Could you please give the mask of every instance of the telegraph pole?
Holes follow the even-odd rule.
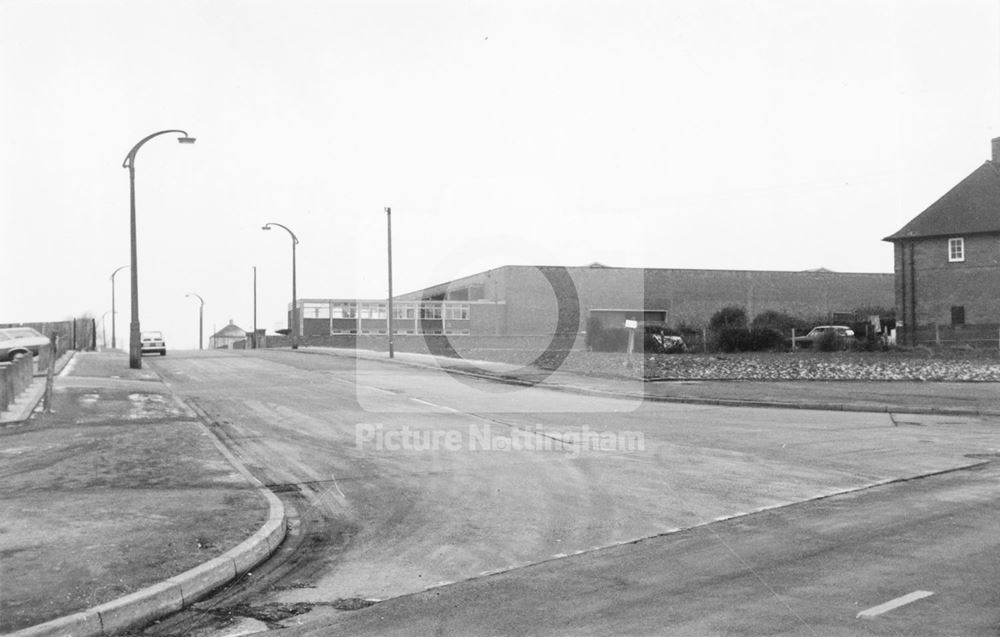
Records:
[[[393,319],[393,297],[392,274],[392,246],[391,223],[391,207],[384,207],[387,217],[387,240],[388,262],[388,311],[387,315],[388,333],[388,346],[389,358],[394,358]]]

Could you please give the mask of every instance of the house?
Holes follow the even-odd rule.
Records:
[[[902,322],[897,341],[910,345],[934,343],[959,343],[996,346],[1000,327],[1000,137],[992,139],[992,157],[898,231],[883,239],[894,244],[895,302],[898,319]]]
[[[245,340],[247,336],[247,332],[238,326],[237,327],[231,319],[229,324],[211,336],[209,340],[209,349],[231,349],[234,343]]]

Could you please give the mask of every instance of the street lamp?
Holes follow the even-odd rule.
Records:
[[[296,246],[299,242],[295,234],[287,227],[279,223],[270,222],[262,226],[262,230],[270,230],[272,225],[280,227],[288,232],[292,241],[292,314],[291,318],[292,326],[292,349],[298,349],[298,320],[296,284]]]
[[[107,342],[106,329],[106,317],[110,312],[113,316],[113,310],[109,310],[104,313],[101,318],[102,332],[102,343],[104,348],[106,349],[108,344]]]
[[[116,328],[115,313],[116,315],[115,306],[115,275],[122,269],[130,267],[129,265],[123,265],[114,270],[111,275],[111,298],[112,332],[112,341],[111,346],[112,350],[116,349]],[[105,347],[108,345],[105,341]]]
[[[135,157],[137,152],[146,142],[160,135],[172,133],[181,134],[177,141],[184,144],[191,144],[195,142],[195,138],[190,137],[187,132],[177,129],[169,129],[156,132],[145,137],[135,144],[128,153],[122,165],[129,169],[130,187],[130,251],[131,283],[131,313],[129,359],[129,367],[133,369],[141,369],[141,344],[138,302],[138,287],[136,233],[135,197]]]
[[[193,296],[198,298],[200,302],[199,311],[199,350],[203,350],[203,311],[204,301],[202,297],[196,293],[189,293],[184,296],[187,298]]]

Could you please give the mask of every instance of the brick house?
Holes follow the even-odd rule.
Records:
[[[895,302],[898,318],[902,323],[898,338],[904,344],[953,343],[996,346],[1000,327],[1000,137],[992,139],[992,157],[898,231],[883,239],[894,244]]]

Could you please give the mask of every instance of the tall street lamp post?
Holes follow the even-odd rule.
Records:
[[[111,301],[112,329],[111,346],[112,350],[116,349],[116,328],[115,313],[116,315],[115,306],[115,275],[121,270],[131,266],[123,265],[112,272],[111,277]],[[105,341],[105,347],[108,345]]]
[[[203,311],[204,301],[202,297],[196,293],[189,293],[184,296],[187,298],[192,296],[197,297],[200,302],[199,311],[199,350],[203,350]]]
[[[393,296],[392,273],[392,244],[391,221],[391,207],[385,207],[387,223],[387,242],[388,264],[388,295],[387,320],[388,324],[387,328],[388,338],[388,354],[389,358],[394,358],[393,317]]]
[[[296,246],[299,242],[295,234],[287,227],[279,223],[270,222],[261,227],[264,230],[270,230],[273,225],[281,228],[288,232],[292,241],[292,307],[291,316],[292,328],[291,332],[292,340],[292,349],[298,349],[299,327],[298,313],[297,306],[296,274]]]
[[[108,345],[106,331],[106,318],[109,313],[113,314],[113,310],[109,310],[104,313],[101,318],[102,332],[102,346],[106,349]]]
[[[251,347],[254,349],[258,348],[257,339],[257,267],[252,265],[253,271],[253,327],[252,338],[250,339]]]
[[[178,142],[185,144],[193,144],[196,139],[189,136],[187,132],[177,129],[169,129],[156,132],[147,136],[134,145],[127,155],[122,165],[129,169],[130,187],[130,252],[131,284],[131,312],[129,358],[129,365],[131,369],[141,369],[141,344],[138,302],[138,288],[135,203],[135,157],[138,151],[146,142],[160,135],[172,133],[179,133]]]

